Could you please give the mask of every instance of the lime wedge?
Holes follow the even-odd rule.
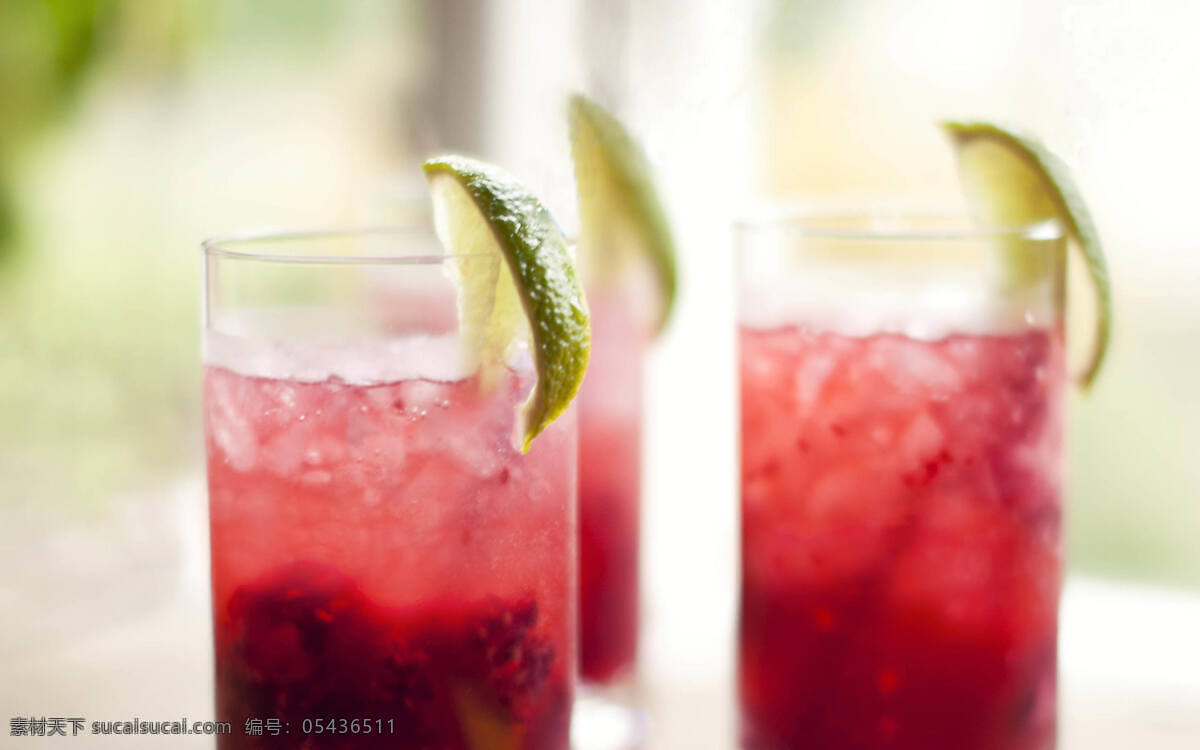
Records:
[[[602,279],[616,276],[630,263],[648,263],[660,290],[658,310],[651,324],[653,332],[661,332],[669,318],[677,288],[677,269],[672,234],[644,153],[623,125],[599,105],[579,93],[570,98],[568,117],[581,224],[580,249],[582,262],[586,262],[588,272]]]
[[[527,332],[533,349],[537,380],[527,401],[519,408],[516,438],[522,452],[528,451],[533,439],[566,410],[578,390],[587,366],[590,346],[589,316],[581,285],[563,235],[543,205],[526,188],[501,169],[466,157],[449,155],[432,159],[423,164],[433,200],[435,227],[442,244],[454,258],[450,266],[458,284],[460,327],[473,366],[481,367],[484,381],[504,362],[508,346],[520,335]]]
[[[977,219],[989,226],[1022,226],[1050,219],[1058,220],[1082,253],[1096,296],[1096,319],[1090,354],[1077,378],[1084,390],[1094,381],[1109,345],[1112,320],[1112,295],[1107,265],[1095,225],[1064,163],[1036,139],[1025,135],[1018,135],[991,124],[947,122],[941,125],[956,147],[961,179],[970,205]],[[1019,279],[1023,269],[1031,267],[1017,258],[1011,273]]]

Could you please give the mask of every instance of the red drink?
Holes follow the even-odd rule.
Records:
[[[931,341],[890,334],[853,337],[784,325],[741,330],[742,530],[743,561],[740,636],[740,683],[744,747],[757,750],[883,748],[934,750],[1043,750],[1055,744],[1056,611],[1060,584],[1060,456],[1063,371],[1061,337],[1054,326],[1001,335],[951,335]]]
[[[387,748],[567,748],[574,673],[574,519],[572,499],[576,447],[571,418],[559,419],[523,457],[511,445],[515,407],[528,392],[529,376],[512,374],[493,391],[482,392],[475,377],[443,380],[411,378],[376,384],[355,384],[333,377],[310,381],[253,377],[210,365],[205,382],[218,716],[236,728],[220,747]],[[281,720],[282,735],[249,736],[239,732],[247,718]]]
[[[592,359],[579,399],[580,655],[581,677],[588,682],[610,683],[632,674],[637,655],[640,482],[640,433],[642,398],[642,372],[644,335],[628,305],[620,298],[594,294],[590,299],[592,327]]]

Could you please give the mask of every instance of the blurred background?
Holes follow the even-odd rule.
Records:
[[[161,0],[7,0],[0,4],[0,566],[0,660],[12,676],[0,689],[0,714],[211,715],[205,510],[199,394],[199,242],[204,236],[253,229],[385,222],[424,188],[417,165],[435,150],[464,150],[500,162],[540,192],[568,231],[576,224],[562,100],[570,89],[583,89],[621,115],[640,134],[660,177],[683,255],[680,307],[649,371],[646,673],[656,718],[653,747],[726,747],[733,718],[728,694],[736,568],[735,443],[731,218],[762,197],[899,199],[953,206],[959,201],[952,155],[931,123],[945,117],[995,118],[1038,133],[1072,166],[1107,242],[1116,295],[1116,340],[1094,391],[1071,404],[1069,535],[1071,575],[1063,623],[1064,747],[1196,747],[1200,732],[1200,594],[1200,344],[1200,257],[1191,223],[1197,144],[1200,6],[1186,0],[1017,0],[1000,4],[951,0],[495,0]]]

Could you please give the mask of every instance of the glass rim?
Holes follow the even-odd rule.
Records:
[[[975,224],[967,212],[948,209],[884,203],[854,207],[824,208],[812,205],[770,204],[733,221],[736,233],[772,231],[806,239],[865,242],[870,241],[902,242],[955,242],[1009,238],[1037,242],[1061,240],[1068,236],[1061,222],[1053,218],[1014,226],[982,226]],[[919,228],[920,221],[932,226],[940,221],[950,228]]]
[[[335,227],[252,231],[217,236],[205,239],[199,244],[205,257],[287,264],[330,265],[433,265],[457,258],[482,257],[487,253],[438,253],[424,252],[338,255],[286,253],[278,250],[256,249],[291,243],[328,241],[350,238],[424,236],[431,238],[434,245],[440,248],[440,242],[431,226],[387,225]]]

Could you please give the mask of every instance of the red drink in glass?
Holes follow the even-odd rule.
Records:
[[[219,740],[221,748],[406,748],[567,750],[575,674],[576,630],[575,418],[572,410],[550,425],[523,456],[512,442],[517,411],[534,381],[527,354],[485,381],[465,366],[455,325],[453,290],[437,259],[392,264],[273,262],[209,253],[210,310],[206,343],[205,412],[210,510],[218,720],[233,722],[234,733]],[[280,267],[289,269],[283,292],[329,288],[333,300],[354,299],[361,309],[345,316],[322,300],[306,309],[277,305],[262,320],[298,322],[278,337],[279,325],[256,324],[256,308],[236,309],[238,276],[251,290],[271,289]],[[376,284],[390,273],[402,279],[420,276],[423,290],[405,316],[396,312],[403,294],[345,293],[352,283]],[[278,722],[258,736],[241,731],[247,719]],[[381,326],[362,333],[364,316]]]
[[[640,440],[643,378],[644,333],[628,303],[615,295],[595,294],[589,297],[592,325],[592,360],[579,397],[580,669],[583,680],[604,685],[631,675],[636,663],[639,616],[639,526],[641,463]]]
[[[755,750],[885,748],[920,750],[1049,750],[1055,741],[1057,607],[1061,576],[1061,443],[1064,372],[1061,331],[1052,302],[1049,315],[1006,315],[1004,325],[965,325],[947,316],[946,294],[936,267],[906,289],[919,313],[863,324],[868,295],[849,308],[853,332],[838,329],[829,315],[744,316],[740,332],[742,564],[739,652],[743,747]],[[908,301],[889,282],[868,288],[895,313]],[[1057,282],[1050,268],[1045,294],[1053,300]],[[943,327],[935,332],[926,324],[933,318]]]

